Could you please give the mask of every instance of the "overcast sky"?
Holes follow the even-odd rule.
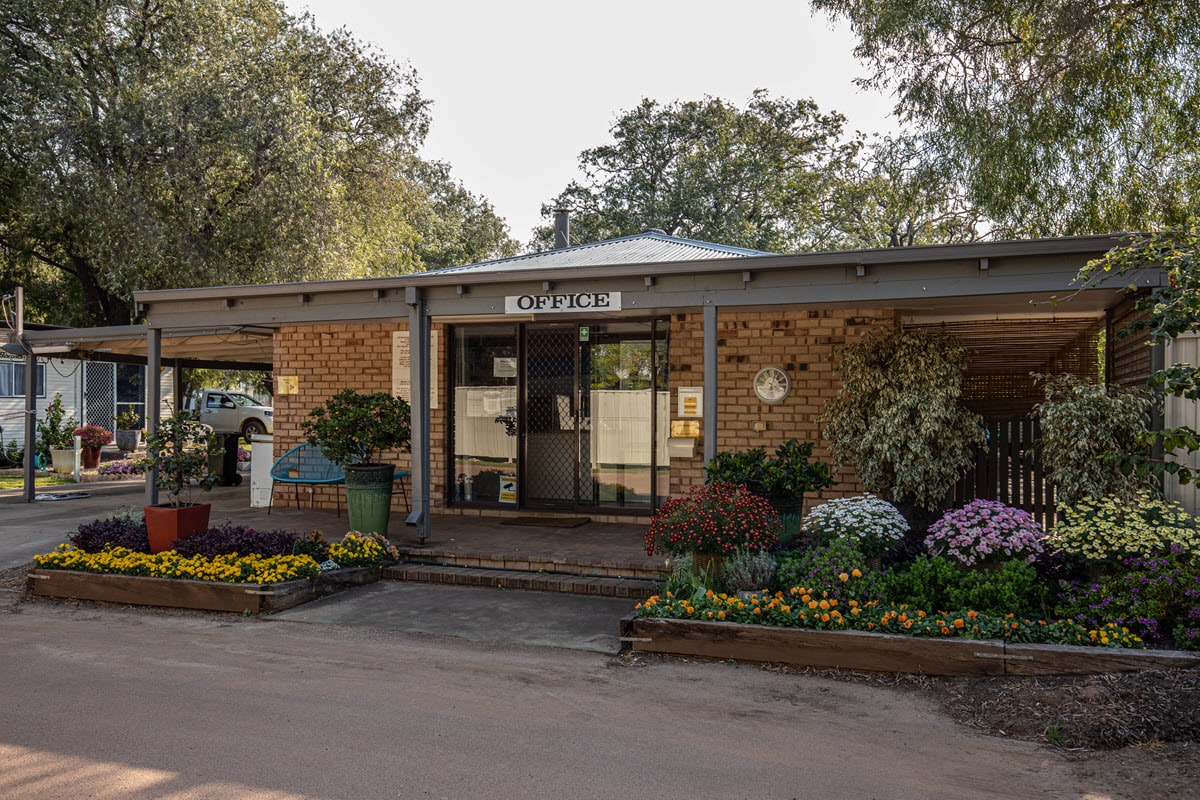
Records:
[[[853,39],[843,26],[835,29],[825,17],[812,17],[804,0],[609,0],[600,4],[534,0],[399,2],[395,0],[284,0],[292,13],[310,10],[323,30],[345,27],[395,60],[410,62],[420,75],[422,94],[432,102],[432,127],[423,156],[451,163],[454,175],[470,190],[487,198],[523,244],[539,221],[539,206],[559,193],[578,172],[578,153],[609,141],[608,131],[622,111],[635,107],[643,97],[666,101],[716,96],[744,105],[756,87],[775,96],[814,98],[822,111],[839,110],[849,118],[849,129],[870,132],[894,130],[889,98],[860,91],[852,81],[866,72],[852,55]]]

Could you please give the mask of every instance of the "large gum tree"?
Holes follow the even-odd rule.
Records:
[[[132,320],[131,294],[136,289],[363,276],[419,269],[422,255],[445,249],[412,224],[461,188],[437,170],[414,168],[415,152],[426,132],[430,118],[413,70],[382,58],[343,32],[321,33],[309,19],[290,16],[273,0],[6,0],[0,17],[0,283],[31,282],[36,290],[77,301],[57,304],[50,321],[126,324]],[[512,251],[506,232],[490,216],[491,239],[466,258]],[[477,209],[480,202],[468,195],[453,198]]]

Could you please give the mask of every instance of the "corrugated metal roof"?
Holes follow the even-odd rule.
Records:
[[[441,269],[427,273],[437,275],[470,273],[475,274],[498,273],[517,270],[554,269],[576,267],[703,260],[767,255],[771,253],[670,236],[658,230],[650,230],[640,234],[498,260]]]

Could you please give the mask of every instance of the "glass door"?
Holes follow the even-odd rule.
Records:
[[[580,330],[580,364],[579,503],[590,507],[653,510],[656,495],[662,492],[654,470],[665,451],[670,395],[665,391],[666,341],[655,337],[655,321],[598,324]]]

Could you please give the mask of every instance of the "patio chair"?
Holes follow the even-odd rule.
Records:
[[[305,443],[292,448],[281,456],[270,469],[270,476],[275,482],[292,484],[295,488],[296,506],[300,508],[299,486],[336,485],[345,483],[345,474],[341,467],[325,458],[318,446]],[[337,500],[337,514],[340,518],[340,503],[341,491],[335,492]],[[269,515],[273,504],[273,489],[268,508]]]
[[[330,485],[345,484],[345,474],[341,467],[325,458],[319,447],[306,443],[297,446],[286,452],[275,462],[270,471],[273,480],[282,483],[289,483],[294,486],[297,508],[300,507],[299,486],[304,485]],[[404,480],[410,477],[409,470],[396,470],[392,481],[398,481],[400,491],[406,506],[406,511],[412,511]],[[336,492],[338,518],[340,518],[340,502],[341,492]],[[269,515],[273,506],[274,491],[272,490],[268,507]]]

